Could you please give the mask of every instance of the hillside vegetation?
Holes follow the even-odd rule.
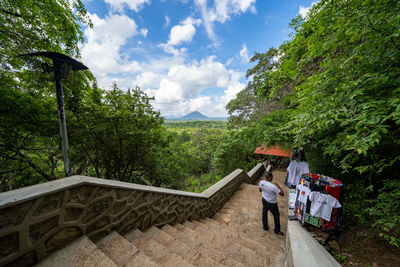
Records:
[[[363,224],[373,228],[373,232],[392,246],[400,247],[400,154],[400,2],[387,0],[334,0],[321,0],[313,6],[306,18],[298,17],[291,22],[292,33],[290,40],[284,43],[278,48],[272,48],[263,53],[256,53],[251,60],[256,65],[247,72],[247,76],[252,78],[251,82],[227,107],[231,116],[229,120],[231,128],[248,125],[256,131],[256,135],[267,145],[277,144],[305,148],[310,164],[311,170],[341,179],[346,185],[345,214],[344,221],[348,224]]]

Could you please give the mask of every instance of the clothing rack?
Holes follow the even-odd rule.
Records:
[[[340,228],[343,202],[343,183],[338,180],[331,177],[313,173],[308,173],[301,175],[297,188],[296,194],[297,193],[295,205],[295,216],[302,224],[310,224],[321,229],[326,231]],[[311,209],[311,203],[309,195],[306,201],[300,201],[299,194],[305,191],[310,191],[310,197],[312,192],[318,192],[313,194],[313,197],[320,193],[331,196],[328,199],[332,200],[337,205],[333,208],[328,220],[318,216],[313,216],[310,211]],[[318,195],[325,199],[327,197],[323,195]],[[340,203],[340,209],[335,207],[339,206],[336,202]],[[326,201],[320,205],[327,205]],[[314,205],[317,205],[315,201]]]

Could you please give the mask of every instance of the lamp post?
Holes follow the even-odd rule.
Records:
[[[71,69],[74,71],[89,69],[86,66],[74,59],[66,55],[56,52],[37,52],[35,53],[31,53],[20,55],[21,56],[37,56],[44,57],[52,59],[53,63],[52,71],[54,72],[54,76],[58,109],[58,115],[60,132],[63,155],[64,167],[66,177],[71,176],[71,170],[69,156],[69,152],[66,122],[64,104],[63,95],[62,80],[66,79]]]

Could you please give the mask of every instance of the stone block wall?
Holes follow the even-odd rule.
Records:
[[[229,199],[242,183],[249,181],[249,176],[239,168],[205,191],[200,194],[132,184],[116,181],[80,176],[74,176],[42,184],[7,192],[0,194],[0,266],[26,266],[31,265],[41,260],[56,250],[68,244],[79,236],[86,235],[93,240],[99,239],[114,231],[124,234],[135,228],[144,230],[152,226],[158,226],[213,216]]]

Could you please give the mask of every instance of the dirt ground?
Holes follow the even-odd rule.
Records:
[[[353,227],[348,227],[338,236],[338,242],[341,248],[340,256],[345,256],[344,262],[341,262],[342,266],[359,266],[382,267],[380,266],[400,267],[400,249],[389,247],[373,236],[367,228],[351,226]]]

